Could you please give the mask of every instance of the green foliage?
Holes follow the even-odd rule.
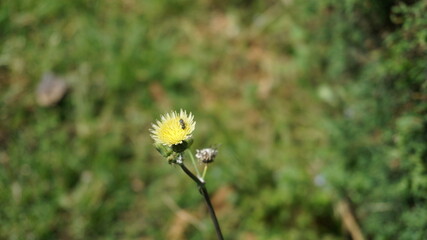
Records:
[[[343,197],[350,201],[363,232],[371,239],[422,239],[426,234],[427,214],[424,209],[427,193],[426,99],[427,33],[426,3],[420,1],[409,5],[399,1],[350,0],[342,1],[187,1],[108,1],[4,0],[0,10],[0,239],[214,239],[215,234],[196,187],[179,169],[169,165],[156,151],[148,131],[151,123],[163,113],[182,108],[194,113],[197,123],[193,150],[218,144],[219,154],[207,173],[207,187],[210,192],[226,239],[340,239],[348,237],[333,209],[336,201]],[[41,76],[50,70],[64,79],[71,88],[63,100],[53,107],[40,107],[35,100],[35,90]]]
[[[392,33],[379,32],[379,36],[371,37],[371,30],[379,26],[368,27],[362,23],[356,28],[348,28],[346,21],[333,27],[344,29],[342,38],[347,38],[344,33],[351,30],[355,36],[364,38],[365,45],[346,45],[342,47],[345,63],[337,67],[332,60],[327,66],[335,80],[326,87],[333,96],[323,94],[319,95],[333,107],[330,112],[335,120],[325,125],[331,134],[331,142],[328,156],[331,160],[331,164],[337,165],[330,173],[330,177],[343,196],[351,200],[364,231],[371,239],[411,239],[422,239],[426,236],[427,222],[425,213],[422,209],[426,202],[427,167],[426,163],[427,155],[427,106],[426,102],[427,30],[426,3],[422,1],[412,5],[398,4],[392,8],[390,15],[397,27]],[[373,10],[358,9],[348,17],[358,16],[359,12],[368,13]],[[379,37],[379,45],[366,45],[366,42]],[[388,31],[387,23],[384,23],[383,31]],[[356,56],[354,51],[360,51]],[[332,27],[331,32],[337,31]],[[343,44],[349,44],[348,40]],[[348,57],[352,55],[357,58]],[[330,48],[334,48],[334,43]]]

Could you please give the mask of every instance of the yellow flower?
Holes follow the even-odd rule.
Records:
[[[196,122],[194,121],[194,117],[191,113],[187,114],[187,112],[181,109],[179,114],[174,111],[165,115],[161,116],[161,121],[156,120],[156,124],[152,124],[152,128],[150,129],[151,135],[155,142],[165,145],[170,146],[182,143],[183,141],[188,139],[192,137],[192,132],[194,131]]]

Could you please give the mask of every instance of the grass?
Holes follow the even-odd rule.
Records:
[[[333,118],[342,104],[340,96],[353,79],[359,77],[358,65],[350,60],[362,39],[357,33],[347,35],[345,26],[332,24],[341,21],[349,26],[354,19],[347,20],[333,10],[328,2],[297,4],[290,1],[134,1],[54,1],[6,0],[0,4],[0,199],[0,239],[214,239],[215,233],[200,195],[195,190],[195,185],[176,168],[168,165],[154,149],[148,130],[151,123],[163,113],[182,108],[193,113],[197,122],[193,149],[219,144],[219,155],[207,174],[207,185],[226,239],[345,239],[346,235],[332,209],[339,195],[325,178],[327,168],[338,169],[330,159],[340,155],[332,150],[330,136],[341,131]],[[42,75],[50,70],[69,83],[70,90],[59,104],[48,108],[37,106],[35,92]],[[345,8],[358,5],[349,0]],[[328,35],[328,28],[336,31]],[[336,75],[343,78],[334,82]]]
[[[323,136],[305,120],[317,111],[308,94],[297,86],[299,64],[279,48],[294,48],[291,37],[281,29],[293,24],[282,3],[272,3],[246,6],[205,3],[191,4],[187,1],[177,1],[171,4],[151,2],[142,3],[134,1],[89,3],[83,0],[71,3],[22,1],[18,4],[8,0],[1,13],[1,26],[6,37],[2,41],[3,86],[2,91],[2,129],[2,205],[7,207],[2,210],[1,236],[13,239],[88,239],[133,239],[141,236],[150,239],[175,238],[212,239],[214,235],[199,195],[194,192],[194,186],[174,168],[168,165],[156,154],[148,134],[150,123],[162,113],[174,109],[184,108],[194,113],[198,122],[195,147],[220,144],[220,156],[208,174],[208,184],[219,206],[218,215],[228,238],[245,239],[251,235],[278,239],[285,234],[305,237],[306,228],[316,226],[316,219],[307,207],[316,209],[317,199],[299,204],[300,200],[312,195],[316,188],[311,185],[311,173],[306,169],[312,156],[307,154]],[[47,71],[53,71],[67,80],[71,90],[58,106],[47,108],[38,107],[35,102],[34,90],[42,74]],[[180,218],[180,210],[198,219],[192,223]],[[328,209],[328,196],[317,193],[324,207]],[[310,234],[315,238],[322,235],[313,229]],[[304,142],[305,150],[292,148]],[[299,193],[298,186],[307,190]],[[166,202],[180,209],[170,208]]]

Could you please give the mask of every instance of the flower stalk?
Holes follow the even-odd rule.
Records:
[[[200,178],[201,177],[200,174],[199,170],[193,155],[189,150],[188,152],[188,156],[189,154],[192,163],[195,169],[197,176],[198,177]],[[204,179],[204,175],[203,174],[202,179]]]
[[[199,191],[204,198],[210,215],[213,223],[214,225],[218,240],[222,240],[224,239],[221,231],[220,226],[215,213],[212,203],[211,203],[209,195],[205,185],[205,182],[197,177],[187,168],[183,162],[182,161],[179,165],[184,172],[198,185],[199,189]]]
[[[189,114],[181,109],[180,112],[171,112],[161,117],[161,121],[157,121],[156,124],[152,124],[152,128],[150,129],[151,135],[154,141],[154,145],[158,152],[167,160],[169,164],[178,164],[184,172],[197,184],[200,193],[204,198],[211,218],[214,225],[218,240],[222,240],[224,239],[212,204],[207,190],[205,184],[204,178],[207,171],[207,165],[213,162],[218,152],[216,148],[206,148],[196,151],[196,157],[199,162],[200,163],[204,164],[203,175],[201,175],[193,155],[189,149],[193,142],[192,136],[195,126],[194,116],[190,113]],[[184,152],[187,152],[195,169],[197,176],[184,165]]]

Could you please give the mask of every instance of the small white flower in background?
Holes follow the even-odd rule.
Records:
[[[204,163],[209,163],[213,162],[218,152],[218,150],[214,148],[206,148],[199,150],[197,148],[196,152],[196,155],[195,155],[198,160]]]
[[[325,186],[327,183],[327,181],[324,175],[320,174],[317,174],[314,179],[314,182],[316,186],[321,187]]]

